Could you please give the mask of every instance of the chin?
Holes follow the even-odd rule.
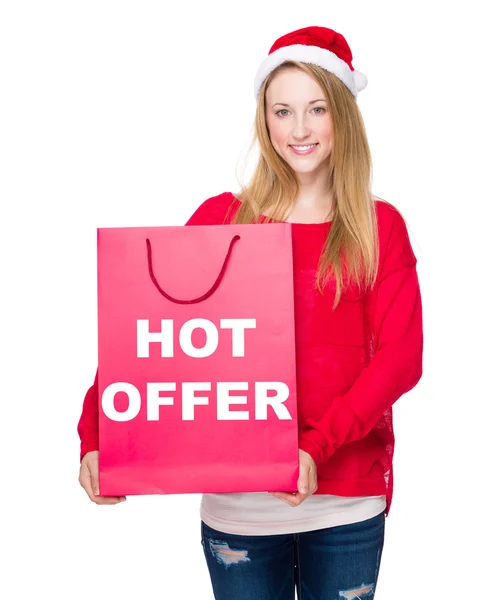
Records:
[[[300,156],[299,160],[292,159],[291,153],[285,154],[277,150],[277,152],[284,160],[290,167],[294,172],[302,173],[303,174],[308,173],[312,173],[316,171],[321,169],[328,161],[328,156],[320,157],[316,157],[317,162],[313,163],[303,160]]]
[[[303,174],[316,172],[320,170],[321,165],[305,166],[303,168],[293,164],[289,163],[289,165],[292,169],[294,172]]]

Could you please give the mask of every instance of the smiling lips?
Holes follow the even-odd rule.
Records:
[[[317,144],[303,145],[294,145],[296,146],[291,145],[289,146],[295,154],[300,155],[306,155],[312,153],[318,144],[316,143]]]

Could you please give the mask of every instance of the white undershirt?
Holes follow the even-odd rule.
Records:
[[[203,494],[200,507],[200,518],[210,527],[222,532],[240,535],[269,535],[304,532],[362,521],[378,515],[386,509],[386,496],[349,497],[329,495],[312,495],[297,507],[293,507],[265,492]]]

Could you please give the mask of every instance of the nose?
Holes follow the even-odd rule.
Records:
[[[304,139],[309,137],[310,133],[310,130],[307,125],[304,118],[300,115],[295,118],[294,124],[294,128],[292,134],[293,138],[300,141]]]

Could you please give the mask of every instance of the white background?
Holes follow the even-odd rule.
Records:
[[[306,25],[325,25],[343,33],[352,47],[354,66],[368,75],[369,85],[357,98],[365,120],[374,161],[374,193],[396,205],[406,218],[417,259],[424,304],[425,351],[423,379],[396,404],[395,498],[386,525],[386,540],[376,598],[380,600],[475,598],[478,585],[478,498],[474,493],[478,471],[479,332],[478,283],[478,44],[472,44],[477,30],[467,2],[333,2],[305,1],[217,2],[89,1],[2,1],[0,17],[1,271],[1,461],[1,599],[47,598],[51,600],[104,599],[213,598],[200,543],[199,495],[131,497],[120,506],[93,505],[78,484],[79,444],[76,428],[85,392],[93,381],[96,365],[96,227],[112,226],[181,225],[205,198],[238,188],[235,172],[249,143],[254,114],[253,79],[258,66],[277,37]]]

